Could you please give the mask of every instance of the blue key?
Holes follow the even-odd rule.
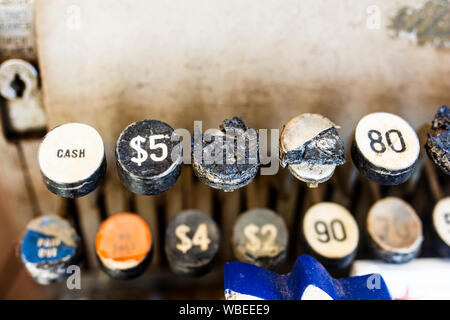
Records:
[[[224,276],[225,296],[227,300],[309,300],[392,300],[390,293],[381,275],[375,274],[339,279],[334,279],[318,261],[308,255],[302,255],[297,260],[291,273],[284,275],[280,275],[255,265],[238,262],[227,262],[224,267]]]
[[[55,216],[42,216],[33,220],[27,225],[26,232],[22,241],[21,252],[21,259],[32,277],[40,284],[47,284],[60,281],[69,276],[66,269],[71,265],[75,265],[80,262],[81,240],[74,230],[67,221]]]

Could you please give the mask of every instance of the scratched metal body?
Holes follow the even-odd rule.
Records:
[[[448,175],[450,175],[450,108],[446,106],[442,106],[438,111],[432,123],[432,127],[433,133],[429,133],[427,142],[425,147],[429,156],[433,161],[442,171]]]

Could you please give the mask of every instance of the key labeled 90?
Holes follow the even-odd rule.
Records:
[[[347,237],[346,231],[342,221],[337,219],[333,219],[329,224],[323,221],[316,221],[314,225],[314,229],[318,235],[317,240],[323,243],[327,243],[332,240],[340,242],[345,241]]]
[[[348,210],[344,207],[338,204],[330,202],[323,202],[315,205],[308,209],[303,218],[303,233],[305,242],[311,254],[327,266],[338,268],[344,268],[351,263],[355,255],[359,240],[359,230],[356,221]]]

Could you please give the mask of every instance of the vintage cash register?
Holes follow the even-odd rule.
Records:
[[[2,153],[0,189],[0,299],[316,299],[449,299],[450,203],[449,163],[450,39],[448,1],[422,0],[389,2],[364,0],[331,4],[327,1],[210,1],[87,0],[0,0],[0,90],[1,122],[0,149]],[[249,281],[241,281],[237,274],[245,275]],[[277,285],[287,288],[282,292],[276,290]]]

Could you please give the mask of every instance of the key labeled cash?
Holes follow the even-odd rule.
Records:
[[[70,198],[75,198],[83,196],[93,191],[100,183],[105,175],[106,167],[105,151],[103,141],[100,135],[95,129],[88,125],[80,123],[67,123],[52,129],[44,138],[39,149],[38,158],[41,172],[43,177],[43,181],[50,191],[60,196]]]
[[[412,173],[418,160],[420,149],[419,139],[415,131],[405,120],[398,116],[390,113],[378,112],[364,116],[359,122],[356,127],[351,151],[353,162],[360,172],[369,179],[381,185],[396,185],[401,184],[408,180]]]
[[[289,171],[298,179],[306,183],[311,187],[317,187],[319,183],[322,183],[330,179],[334,172],[336,167],[345,163],[345,151],[344,144],[337,131],[338,127],[328,119],[318,114],[304,113],[292,119],[284,126],[280,139],[280,163],[282,167],[288,167]]]
[[[194,133],[192,159],[192,167],[196,176],[205,184],[213,188],[223,190],[227,192],[235,190],[248,185],[255,177],[260,167],[258,134],[256,130],[248,128],[240,117],[224,120],[220,126],[220,130],[216,129],[203,133],[200,128],[194,127]]]
[[[442,199],[435,205],[432,216],[432,225],[434,233],[435,238],[435,245],[437,250],[442,257],[450,257],[450,196]]]
[[[232,246],[235,257],[241,261],[253,264],[270,269],[274,269],[280,265],[286,258],[288,245],[288,232],[284,220],[272,210],[263,208],[256,208],[248,211],[239,216],[233,227]]]
[[[303,235],[308,248],[313,255],[326,266],[341,269],[347,267],[353,260],[356,254],[359,240],[359,231],[358,226],[354,218],[346,208],[338,204],[329,202],[321,202],[308,209],[303,218]]]
[[[79,268],[79,264],[81,259],[81,241],[75,230],[67,221],[56,216],[42,216],[29,222],[26,228],[25,234],[22,240],[21,249],[21,259],[30,274],[35,281],[44,285],[61,281],[70,276],[72,271],[67,269],[72,266]]]
[[[179,214],[170,222],[165,234],[165,250],[171,269],[178,274],[193,276],[200,276],[210,271],[220,248],[220,231],[215,221],[206,214],[197,210],[187,210]]]
[[[111,277],[115,279],[129,279],[134,278],[143,273],[150,263],[152,250],[152,238],[151,231],[145,220],[133,213],[118,213],[105,220],[100,226],[96,236],[95,247],[97,256],[100,262],[102,269]]]
[[[428,138],[425,147],[428,155],[439,169],[446,174],[450,176],[450,108],[447,106],[442,106],[438,111],[435,118],[432,122],[432,132],[428,134]]]
[[[393,197],[387,197],[376,202],[370,209],[368,214],[366,223],[367,231],[376,255],[381,259],[387,262],[394,263],[405,263],[413,259],[419,254],[423,240],[422,222],[411,205],[399,198]]]
[[[156,195],[164,192],[173,186],[176,182],[181,172],[182,156],[182,148],[179,137],[171,126],[163,122],[156,120],[144,120],[130,124],[120,135],[117,141],[116,150],[116,162],[120,179],[126,188],[132,192],[143,195]]]

